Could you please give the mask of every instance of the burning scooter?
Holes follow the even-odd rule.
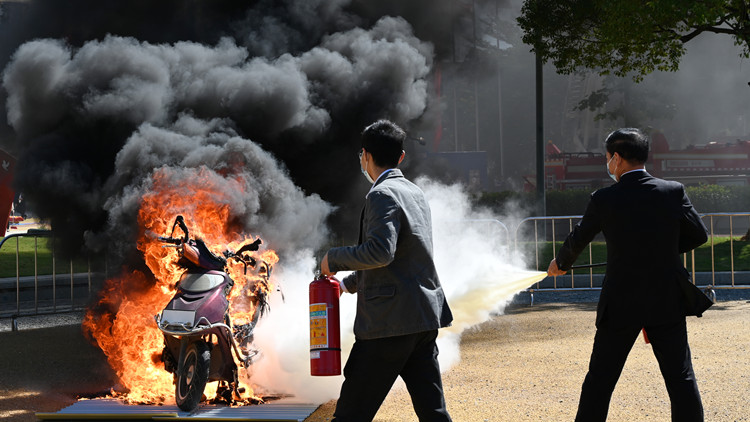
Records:
[[[201,400],[207,381],[219,381],[216,399],[230,403],[241,399],[240,394],[245,390],[239,387],[237,357],[240,367],[247,367],[259,357],[259,351],[252,348],[253,332],[257,321],[269,308],[266,300],[271,267],[266,261],[253,259],[247,252],[257,251],[261,242],[260,238],[239,248],[236,252],[226,251],[223,258],[212,253],[201,239],[190,239],[188,229],[182,216],[177,216],[169,237],[158,237],[166,246],[178,248],[179,258],[176,264],[185,270],[180,278],[175,295],[162,312],[155,317],[158,327],[164,334],[165,345],[161,357],[166,370],[174,374],[176,402],[180,409],[192,412]],[[228,258],[244,265],[245,275],[248,266],[255,267],[259,265],[260,280],[246,287],[255,290],[246,296],[253,297],[255,309],[251,322],[235,326],[230,319],[228,296],[235,283],[226,271]],[[173,237],[178,226],[182,232],[182,237]]]

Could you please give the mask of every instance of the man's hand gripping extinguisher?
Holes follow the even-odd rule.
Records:
[[[310,283],[309,289],[310,325],[310,352],[311,376],[332,376],[341,374],[340,324],[339,319],[339,305],[340,287],[339,282],[334,276],[322,276]]]

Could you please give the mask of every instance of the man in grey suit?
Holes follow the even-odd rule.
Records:
[[[403,144],[407,134],[391,121],[379,120],[363,130],[360,162],[362,173],[373,186],[366,196],[361,216],[358,246],[331,248],[321,262],[322,275],[331,275],[339,271],[356,271],[341,281],[343,291],[357,294],[357,310],[354,325],[355,342],[344,369],[344,379],[333,420],[339,422],[372,420],[399,374],[406,384],[416,413],[420,421],[450,421],[443,393],[436,340],[439,328],[450,325],[452,317],[433,262],[431,212],[423,193],[418,187],[406,179],[397,167],[404,157]]]

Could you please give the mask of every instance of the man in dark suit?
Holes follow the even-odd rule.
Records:
[[[340,271],[356,271],[342,280],[343,291],[357,294],[357,308],[354,326],[355,342],[344,369],[344,379],[333,420],[339,422],[372,420],[399,374],[406,384],[416,413],[420,421],[450,421],[444,400],[436,340],[439,328],[450,325],[452,317],[433,262],[431,212],[423,193],[418,187],[406,179],[397,167],[404,157],[403,144],[407,134],[391,121],[381,120],[363,130],[360,163],[362,172],[373,186],[367,195],[361,217],[358,245],[330,249],[321,262],[322,275],[330,275]]]
[[[683,294],[689,276],[680,259],[680,254],[696,248],[707,240],[707,231],[689,200],[681,184],[652,177],[644,170],[649,150],[647,137],[637,129],[626,128],[613,131],[605,141],[607,170],[616,183],[593,193],[583,217],[566,239],[555,259],[549,265],[548,274],[554,276],[566,273],[587,244],[601,231],[604,235],[607,247],[607,268],[597,309],[595,339],[588,372],[583,384],[576,421],[606,421],[611,396],[629,353],[642,328],[648,336],[665,382],[671,402],[672,420],[682,422],[703,421],[703,408],[692,365],[687,336],[685,315],[697,313],[690,307],[693,299]]]

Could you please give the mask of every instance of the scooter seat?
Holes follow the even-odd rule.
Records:
[[[223,269],[226,264],[226,260],[222,257],[216,255],[211,251],[208,248],[205,244],[201,239],[196,239],[195,244],[199,252],[199,258],[200,262],[198,263],[200,267],[211,270],[219,270]]]

